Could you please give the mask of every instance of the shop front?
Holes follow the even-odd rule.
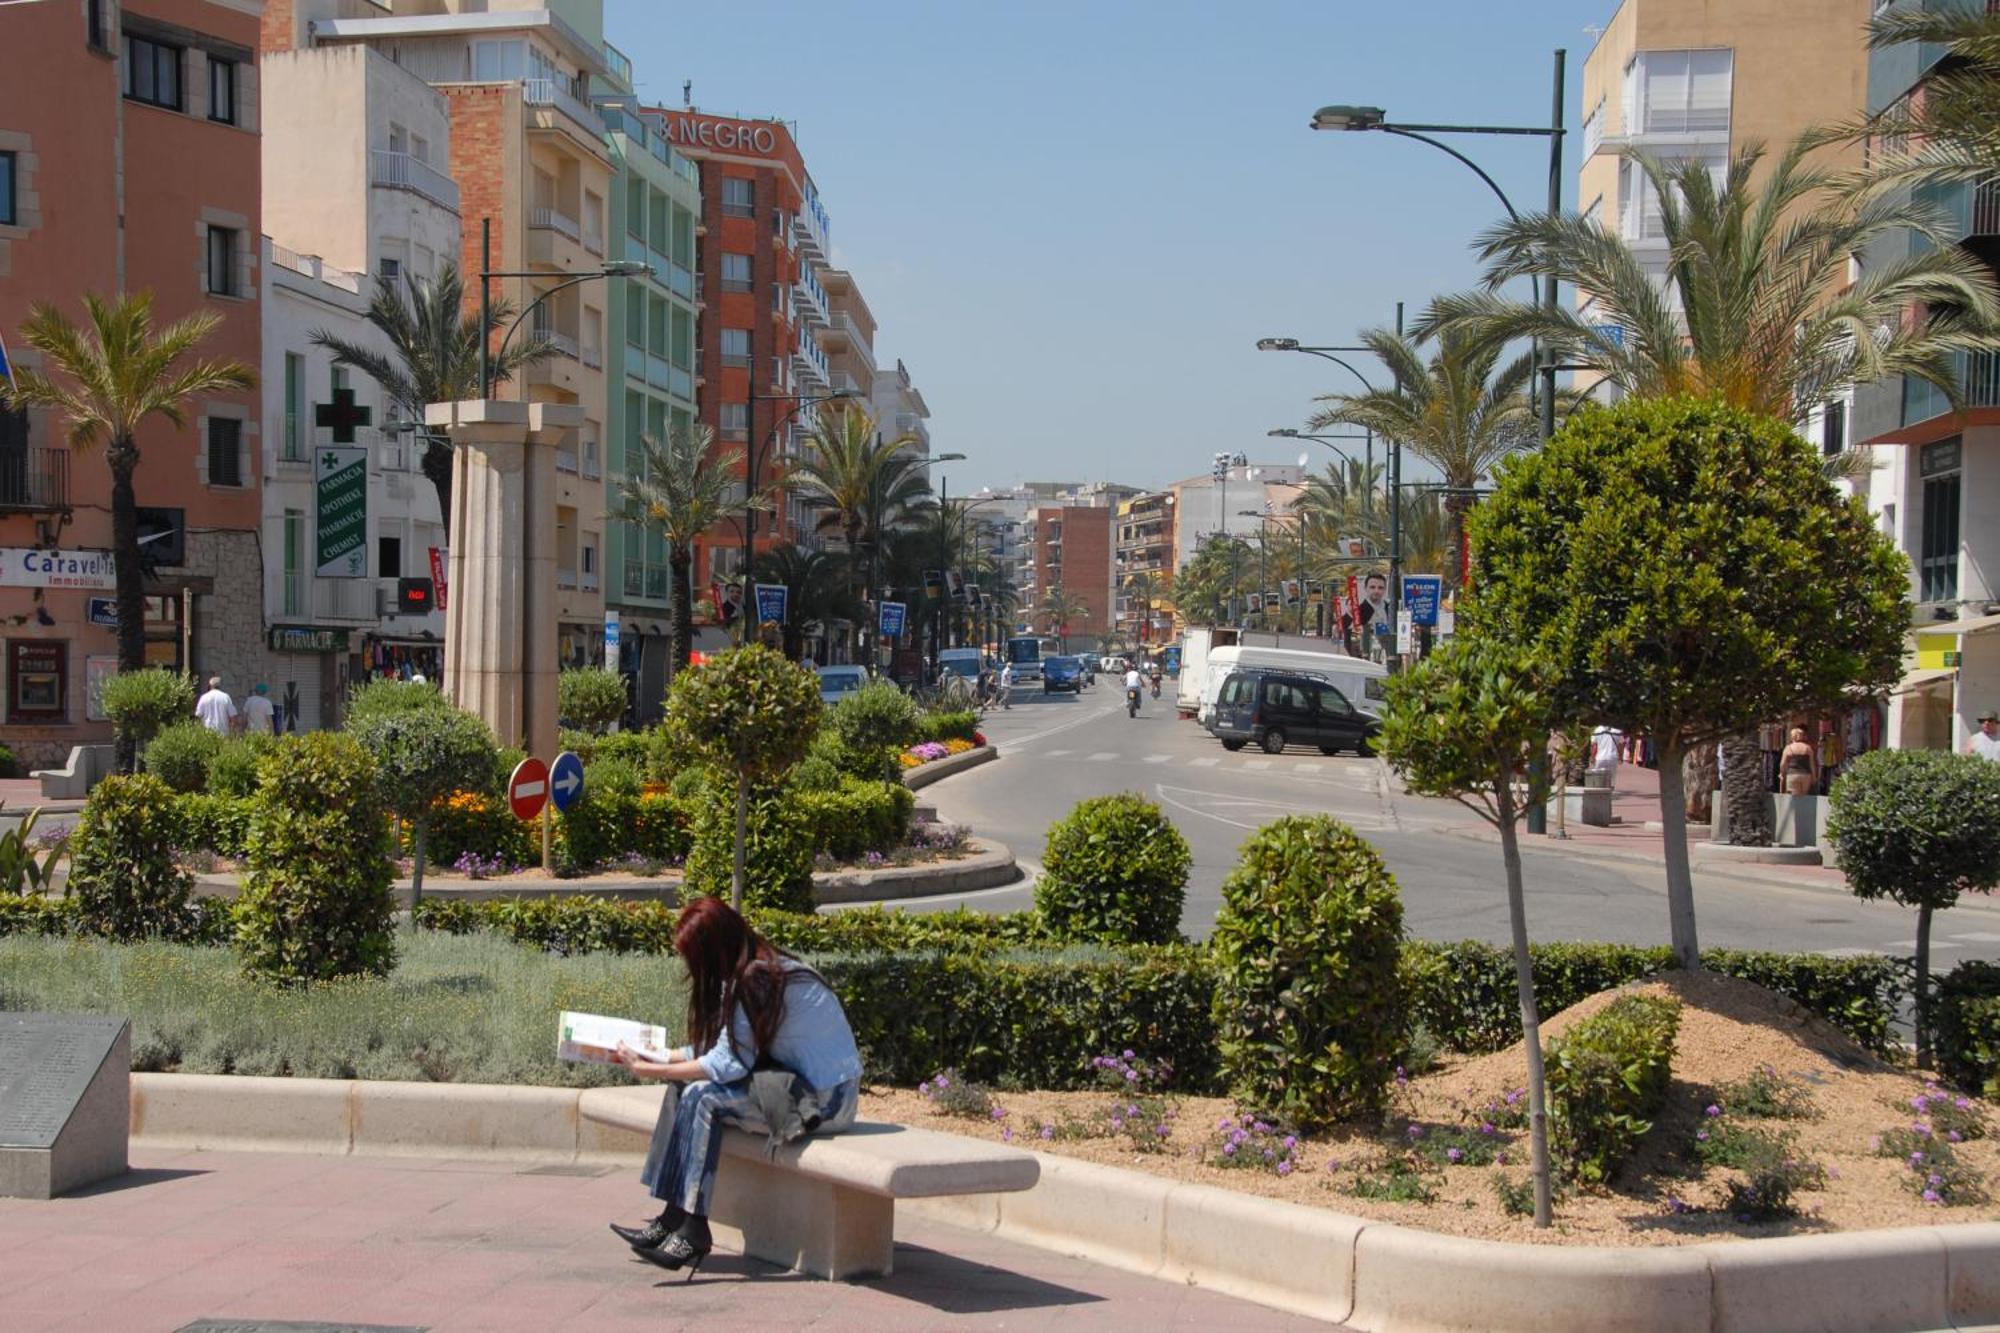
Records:
[[[353,658],[353,676],[358,683],[385,679],[410,680],[421,678],[432,685],[441,686],[444,672],[443,643],[427,633],[411,637],[391,636],[371,633],[363,637],[360,652]]]
[[[1961,750],[1977,727],[1976,717],[1986,709],[2000,707],[2000,614],[1926,625],[1912,632],[1906,672],[1891,696],[1886,742],[1895,749]]]
[[[349,676],[350,629],[304,625],[276,625],[267,632],[271,663],[266,681],[276,711],[275,721],[280,733],[336,728],[341,724],[342,704],[347,692]]]

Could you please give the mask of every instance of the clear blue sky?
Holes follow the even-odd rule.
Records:
[[[704,111],[791,120],[831,218],[836,261],[853,271],[879,322],[878,360],[904,359],[931,407],[934,448],[970,455],[948,472],[952,492],[1038,480],[1113,480],[1151,487],[1206,470],[1216,449],[1243,449],[1255,462],[1294,459],[1299,446],[1263,437],[1270,426],[1301,425],[1315,394],[1348,388],[1351,378],[1322,360],[1253,350],[1262,334],[1339,344],[1438,293],[1473,284],[1478,270],[1466,244],[1498,214],[1498,204],[1471,172],[1431,148],[1386,136],[1312,133],[1310,112],[1330,102],[1375,104],[1406,121],[1547,124],[1553,49],[1570,51],[1565,123],[1578,126],[1582,62],[1616,0],[1326,0],[1222,5],[1181,0],[1035,0],[978,4],[963,0],[752,0],[716,5],[607,0],[606,35],[632,58],[643,95],[677,106],[684,78]],[[1544,139],[1457,139],[1524,210],[1541,207],[1547,187]],[[1574,133],[1563,200],[1576,207]]]

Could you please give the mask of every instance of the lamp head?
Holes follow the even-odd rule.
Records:
[[[1297,350],[1300,345],[1296,338],[1280,337],[1267,337],[1258,339],[1256,346],[1257,350],[1264,351],[1290,351]]]
[[[1267,436],[1274,438],[1298,438],[1299,432],[1294,428],[1274,428],[1267,431]]]
[[[1362,131],[1379,128],[1386,119],[1386,111],[1379,107],[1343,105],[1323,106],[1315,112],[1310,127],[1316,130]]]
[[[965,460],[968,456],[962,453],[951,452],[932,455],[930,462],[935,463],[940,463]]]
[[[632,260],[613,260],[603,263],[601,271],[608,276],[652,276],[655,272],[653,266],[642,261]]]

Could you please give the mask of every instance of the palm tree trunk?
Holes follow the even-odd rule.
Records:
[[[144,666],[144,603],[142,553],[138,539],[134,475],[139,459],[134,438],[128,433],[115,438],[107,451],[107,462],[112,475],[112,515],[115,582],[117,656],[119,671],[137,671]],[[120,771],[136,772],[137,746],[132,738],[122,733],[117,736],[115,762]]]
[[[433,486],[438,498],[447,547],[452,539],[451,524],[451,507],[453,451],[450,446],[427,441],[421,464],[423,473]]]
[[[1461,587],[1467,563],[1467,521],[1468,502],[1466,496],[1455,494],[1446,494],[1445,505],[1452,533],[1452,546],[1446,578],[1446,586],[1453,588]]]
[[[1761,753],[1754,731],[1723,738],[1724,766],[1722,784],[1728,817],[1729,842],[1741,846],[1769,846],[1772,834],[1766,803],[1767,794]]]
[[[669,559],[672,593],[671,667],[676,673],[686,668],[691,660],[693,599],[690,581],[693,561],[691,552],[685,544],[673,544],[669,551]]]

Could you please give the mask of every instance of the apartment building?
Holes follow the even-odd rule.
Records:
[[[909,436],[915,441],[914,448],[926,457],[933,451],[928,424],[930,410],[903,361],[898,357],[892,370],[885,368],[873,378],[872,413],[884,432]]]
[[[872,411],[877,367],[873,350],[877,328],[874,317],[851,271],[829,268],[819,275],[829,306],[830,320],[818,339],[828,358],[831,388],[859,400],[862,405]]]
[[[1047,633],[1066,633],[1070,652],[1093,652],[1112,635],[1115,626],[1114,537],[1115,506],[1097,505],[1040,506],[1029,515],[1024,536],[1031,545],[1034,575],[1033,600],[1023,600],[1023,617]],[[1059,589],[1083,609],[1062,627],[1051,625],[1038,609],[1050,593]]]
[[[586,419],[574,440],[557,451],[556,529],[559,660],[564,667],[602,665],[604,654],[603,530],[606,510],[603,457],[607,411],[606,357],[608,285],[632,279],[603,276],[608,257],[612,171],[602,119],[589,101],[592,79],[610,69],[605,47],[558,14],[531,0],[399,0],[392,11],[360,0],[294,0],[287,14],[266,13],[266,37],[318,46],[368,45],[441,93],[450,112],[449,174],[461,190],[461,264],[475,293],[482,268],[510,276],[494,278],[491,290],[524,318],[510,338],[539,337],[555,354],[494,389],[496,396],[580,406]]]
[[[393,345],[365,316],[378,291],[405,299],[461,253],[460,191],[449,175],[450,115],[445,96],[368,45],[273,52],[264,58],[265,305],[262,391],[265,417],[263,515],[264,609],[272,661],[266,675],[282,719],[293,728],[336,727],[349,686],[381,677],[441,679],[447,543],[439,488],[426,470],[426,453],[439,452],[431,471],[449,484],[449,452],[358,369],[338,365],[314,337],[322,331],[395,361]]]
[[[1173,613],[1171,586],[1175,568],[1175,529],[1177,498],[1171,490],[1141,494],[1120,502],[1117,509],[1115,559],[1117,629],[1121,636],[1139,643],[1155,642],[1171,636]]]
[[[748,485],[765,488],[800,448],[815,402],[831,396],[830,366],[817,334],[829,326],[830,310],[820,275],[827,265],[829,221],[788,124],[774,120],[744,120],[685,109],[648,107],[644,113],[675,151],[699,165],[702,185],[696,286],[699,314],[696,349],[700,420],[714,431],[720,446],[742,450]],[[741,579],[744,520],[739,515],[697,544],[695,574],[698,586]],[[755,547],[809,540],[815,518],[797,497],[781,493],[773,511],[756,517]]]
[[[1290,508],[1308,471],[1297,462],[1232,465],[1213,473],[1175,483],[1166,490],[1173,497],[1172,568],[1178,573],[1204,542],[1224,534],[1254,542],[1264,525],[1257,514],[1281,515]]]
[[[1929,383],[1897,377],[1855,390],[1852,437],[1869,448],[1875,466],[1863,486],[1872,512],[1909,559],[1916,614],[1909,644],[1911,668],[1888,701],[1886,742],[1900,748],[1962,748],[1976,727],[1977,714],[2000,704],[2000,527],[1992,519],[2000,509],[2000,355],[1961,353],[1955,359],[1964,413],[1954,412],[1946,395]],[[2000,273],[2000,185],[1989,183],[1924,188],[1923,196],[1945,213],[1960,246]],[[1871,52],[1868,69],[1868,107],[1871,112],[1920,96],[1947,57],[1941,47],[1905,45]],[[1874,247],[1865,260],[1870,267],[1893,263],[1921,242],[1905,234]],[[1965,0],[1924,0],[1933,7],[1966,8]]]
[[[35,302],[48,302],[81,323],[83,294],[151,291],[158,326],[204,311],[223,320],[201,354],[258,365],[261,339],[258,18],[254,7],[175,0],[82,0],[7,8],[0,88],[0,328],[14,334]],[[59,413],[0,411],[0,733],[23,764],[59,764],[72,745],[111,740],[93,686],[115,669],[109,472],[101,449],[70,451]],[[136,482],[146,569],[146,657],[158,665],[220,675],[238,695],[264,666],[260,587],[256,577],[263,412],[253,391],[205,397],[189,404],[185,427],[155,418],[140,428]],[[12,336],[9,352],[19,366],[38,368],[37,355]]]

